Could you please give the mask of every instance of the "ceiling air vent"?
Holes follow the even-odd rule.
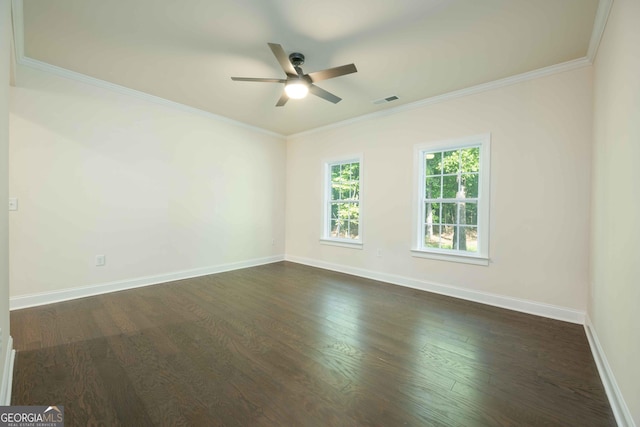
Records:
[[[391,95],[393,96],[390,96],[372,101],[373,104],[383,104],[391,102],[399,99],[399,97],[395,95]]]

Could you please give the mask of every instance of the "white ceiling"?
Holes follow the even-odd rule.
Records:
[[[381,110],[576,59],[586,57],[599,0],[181,0],[23,0],[24,53],[27,57],[282,134],[289,135]],[[343,102],[332,104],[315,96],[289,101],[285,107],[274,107],[282,92],[282,84],[231,81],[230,76],[284,78],[283,73],[266,42],[280,43],[288,54],[294,51],[305,53],[304,72],[310,72],[354,62],[358,69],[357,73],[317,83],[323,88],[343,98]],[[391,95],[399,96],[399,101],[375,106],[371,101]]]

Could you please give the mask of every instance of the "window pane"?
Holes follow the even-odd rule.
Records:
[[[349,205],[348,203],[349,216],[350,220],[357,222],[359,219],[359,205],[354,203],[350,203]]]
[[[331,237],[354,239],[359,237],[359,203],[331,203],[331,221],[330,225],[331,229],[330,233]]]
[[[359,163],[350,163],[346,164],[336,165],[332,166],[332,200],[357,200],[359,196]]]
[[[352,194],[352,187],[350,182],[348,181],[343,181],[343,182],[340,186],[340,194],[341,200],[348,200],[351,198]]]
[[[348,233],[348,237],[352,239],[357,239],[359,236],[359,225],[357,221],[349,221],[349,225],[348,227],[349,231]]]
[[[450,151],[444,152],[444,156],[442,161],[443,165],[443,174],[453,174],[457,173],[459,169],[460,155],[460,150]]]
[[[355,181],[352,186],[352,196],[353,200],[359,200],[360,189],[360,185],[359,181]]]
[[[430,203],[431,207],[432,221],[434,223],[441,223],[442,221],[440,220],[441,216],[440,207],[441,209],[441,204],[437,203]],[[428,209],[425,209],[425,220],[425,222],[428,217],[429,213]],[[427,203],[425,208],[428,208],[429,203]]]
[[[425,198],[441,198],[441,176],[436,176],[434,177],[430,177],[426,178],[425,183]]]
[[[344,203],[340,203],[338,206],[338,218],[344,222],[348,219],[349,215],[348,205]]]
[[[461,237],[461,250],[465,250],[469,252],[477,252],[478,249],[477,244],[477,227],[460,227],[462,231],[460,235]],[[462,249],[463,242],[465,245],[465,249]]]
[[[350,189],[348,185],[342,184],[340,187],[340,200],[345,200],[349,199],[350,195]]]
[[[332,185],[331,190],[331,200],[340,200],[340,190],[338,186],[336,185]]]
[[[439,222],[439,204],[435,203],[429,203],[425,203],[425,208],[424,213],[425,217],[424,219],[426,224],[431,224]]]
[[[350,164],[351,178],[353,180],[359,180],[359,170],[360,164],[358,163],[352,163]]]
[[[453,227],[452,246],[453,249],[456,250],[466,251],[466,239],[465,235],[459,233],[464,233],[464,229],[458,226]]]
[[[459,215],[460,223],[470,225],[477,225],[477,204],[472,202],[467,202],[465,203],[460,203],[459,211]]]
[[[441,239],[440,248],[445,249],[452,249],[453,247],[453,241],[454,227],[452,226],[447,226],[443,225],[442,227],[441,225]]]
[[[338,204],[334,203],[332,203],[331,206],[331,219],[338,219]]]
[[[457,176],[443,176],[442,193],[442,197],[446,199],[447,198],[455,198],[458,191],[458,185]]]
[[[332,165],[331,168],[331,181],[334,182],[340,175],[340,165]]]
[[[478,184],[479,174],[461,174],[461,190],[464,190],[464,196],[468,198],[478,198]]]
[[[341,190],[341,194],[342,200],[349,200],[351,197],[351,192],[352,192],[350,183],[349,182],[345,182],[342,186]]]
[[[442,203],[442,218],[441,223],[446,224],[457,224],[457,203]]]
[[[331,221],[330,228],[331,226],[330,233],[331,237],[337,237],[339,230],[339,221],[335,219],[332,219]]]
[[[479,172],[479,163],[480,151],[479,147],[474,147],[461,150],[461,172]]]
[[[345,165],[346,164],[341,164],[340,167],[340,173],[339,178],[340,182],[344,181],[346,175],[347,176],[348,174],[348,170],[346,170]]]
[[[425,225],[425,233],[424,246],[432,248],[439,248],[440,240],[440,224],[435,224],[430,227]]]
[[[442,173],[441,166],[442,153],[439,152],[435,153],[424,153],[425,165],[425,175],[438,175]]]

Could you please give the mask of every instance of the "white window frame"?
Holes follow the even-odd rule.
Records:
[[[362,213],[363,189],[363,154],[357,154],[334,159],[323,161],[323,215],[322,236],[319,243],[330,245],[358,249],[362,249],[363,245],[363,217]],[[359,214],[358,239],[349,239],[332,237],[330,233],[331,229],[330,225],[331,219],[331,167],[335,165],[351,163],[359,162],[359,196],[358,200]]]
[[[416,257],[480,265],[489,265],[489,230],[490,184],[490,134],[483,134],[468,137],[418,144],[414,148],[414,168],[415,174],[413,211],[414,217],[412,255]],[[426,153],[436,151],[447,151],[467,148],[475,146],[480,146],[480,163],[477,204],[477,217],[478,240],[477,252],[469,252],[452,249],[431,248],[424,246],[425,206],[425,164],[424,157]]]

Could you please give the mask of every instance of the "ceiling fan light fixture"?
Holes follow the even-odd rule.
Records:
[[[289,99],[300,99],[305,97],[310,92],[314,95],[332,103],[336,104],[343,99],[315,85],[316,82],[330,79],[357,72],[355,65],[351,64],[340,66],[305,74],[300,66],[304,63],[304,55],[300,53],[295,52],[287,56],[281,45],[274,43],[267,43],[286,75],[286,79],[270,78],[230,77],[234,81],[278,83],[285,83],[284,92],[275,105],[277,107],[283,107]]]
[[[285,85],[285,91],[288,97],[292,99],[301,99],[307,96],[309,90],[308,85],[304,82],[300,80],[295,80],[290,82]]]

